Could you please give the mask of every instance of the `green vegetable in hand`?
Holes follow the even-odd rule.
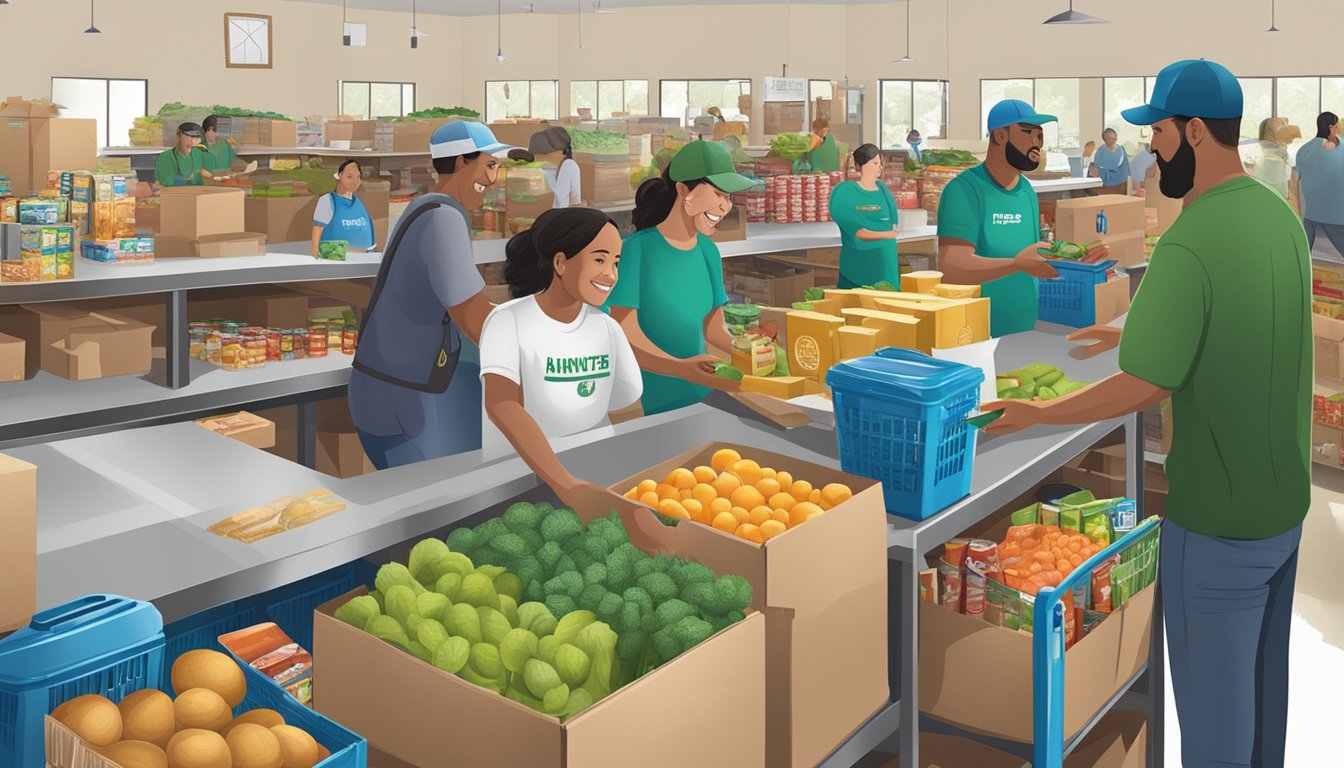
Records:
[[[714,364],[714,375],[718,377],[740,382],[743,378],[744,374],[729,363],[723,362],[718,362]]]

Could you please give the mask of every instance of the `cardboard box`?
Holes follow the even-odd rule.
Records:
[[[38,316],[17,305],[0,305],[0,332],[10,337],[24,342],[23,359],[24,379],[32,379],[40,369],[41,324]]]
[[[1318,424],[1312,424],[1312,439],[1313,457],[1316,461],[1334,466],[1341,466],[1341,445],[1344,445],[1344,432],[1339,429]]]
[[[325,146],[330,147],[333,141],[344,141],[351,142],[352,149],[355,143],[365,142],[371,145],[374,139],[376,120],[355,120],[353,121],[327,121],[323,127],[323,140]]]
[[[428,153],[431,135],[438,127],[449,121],[445,119],[433,119],[431,120],[419,120],[395,123],[393,129],[393,136],[392,151],[401,152],[419,152]]]
[[[745,206],[735,205],[716,227],[711,239],[716,243],[742,241],[747,238],[748,223],[746,217]]]
[[[622,494],[645,478],[662,478],[675,468],[708,465],[715,450],[733,448],[746,457],[822,487],[833,482],[850,486],[854,497],[817,518],[757,545],[696,522],[677,526],[671,554],[702,563],[718,573],[741,574],[754,588],[752,608],[765,613],[767,764],[773,768],[815,766],[889,700],[888,683],[886,515],[879,484],[805,461],[749,447],[711,443],[611,485],[611,489]],[[738,765],[721,757],[704,762],[686,761],[684,765]],[[845,657],[842,664],[819,663],[839,652]],[[726,681],[714,684],[716,696],[730,688]]]
[[[753,303],[771,306],[789,306],[794,302],[802,300],[804,292],[813,286],[811,271],[803,268],[782,265],[760,260],[753,260],[743,272],[733,276],[731,286],[733,291],[742,295]]]
[[[1104,235],[1120,235],[1138,232],[1141,239],[1145,229],[1144,199],[1125,195],[1100,195],[1057,201],[1054,235],[1056,239],[1085,244],[1097,241]],[[1106,215],[1106,232],[1099,231],[1097,225],[1097,215],[1102,212]]]
[[[284,148],[297,147],[297,125],[294,121],[255,117],[247,119],[244,125],[243,144],[256,146]]]
[[[208,258],[252,256],[266,256],[266,236],[260,233],[240,232],[239,233],[215,235],[193,238],[158,236],[155,244],[157,257],[162,258],[195,257]]]
[[[319,196],[306,195],[289,198],[266,198],[247,196],[244,202],[244,226],[246,231],[264,234],[268,243],[311,242],[314,216]]]
[[[1064,768],[1143,768],[1147,765],[1148,741],[1146,715],[1140,712],[1114,709],[1108,713],[1064,760]]]
[[[212,236],[233,234],[245,231],[245,194],[241,188],[209,187],[168,187],[160,191],[160,230],[162,235],[177,238],[195,239]]]
[[[0,453],[0,499],[5,500],[0,506],[0,529],[4,529],[4,535],[0,537],[0,576],[5,586],[0,592],[0,634],[18,629],[27,624],[36,611],[37,499],[37,473],[36,466]]]
[[[1095,301],[1095,324],[1106,324],[1124,315],[1129,311],[1131,303],[1130,276],[1124,275],[1094,287]]]
[[[960,614],[931,602],[919,602],[920,692],[921,711],[935,718],[954,723],[974,733],[1026,743],[1033,741],[1032,688],[1032,635],[988,624],[982,617]],[[1065,653],[1063,738],[1072,738],[1148,661],[1155,584],[1141,591]]]
[[[1114,259],[1119,267],[1128,267],[1141,265],[1145,263],[1147,259],[1145,248],[1145,235],[1143,231],[1118,234],[1111,234],[1093,238],[1107,246],[1110,255],[1109,259]]]
[[[596,162],[585,159],[578,159],[582,198],[587,203],[610,203],[634,200],[635,192],[630,175],[633,166],[629,161],[615,162]]]
[[[349,411],[348,401],[344,397],[317,402],[315,420],[317,432],[316,441],[315,470],[324,474],[344,479],[372,473],[376,470],[365,454]]]
[[[830,367],[840,362],[840,344],[838,330],[845,325],[844,319],[819,313],[793,310],[788,312],[786,323],[787,345],[789,370],[792,374],[809,379],[820,387],[825,385],[825,377]]]
[[[154,328],[151,342],[155,356],[162,356],[166,347],[166,305],[161,296],[148,296],[142,295],[111,298],[81,302],[80,307],[89,311],[102,314],[113,314],[131,319]]]
[[[1312,325],[1314,340],[1315,370],[1318,375],[1337,380],[1344,379],[1344,321],[1312,313]]]
[[[769,136],[775,136],[782,133],[808,133],[808,127],[805,123],[807,111],[805,102],[765,102],[764,107],[764,135]]]
[[[7,115],[0,116],[0,175],[9,176],[14,193],[25,194],[46,188],[48,172],[52,170],[92,170],[97,164],[97,122],[91,119]]]
[[[195,421],[198,426],[255,448],[266,450],[274,448],[276,443],[276,427],[275,423],[251,413],[242,411]]]
[[[161,229],[161,217],[159,199],[155,198],[141,198],[136,200],[135,219],[137,231],[158,234]]]
[[[273,447],[265,450],[269,453],[294,463],[298,463],[298,415],[296,406],[285,407],[256,411],[258,416],[274,423],[276,432],[275,443]]]
[[[25,379],[26,369],[25,360],[26,344],[23,339],[0,333],[0,382],[20,381]]]
[[[766,696],[764,661],[765,616],[755,613],[563,723],[445,672],[334,618],[336,608],[367,590],[361,588],[319,607],[314,616],[314,656],[322,661],[313,699],[316,710],[364,736],[372,747],[410,765],[432,768],[443,765],[450,744],[453,762],[478,768],[675,768],[694,764],[764,768],[765,718],[761,705]],[[715,710],[731,716],[696,718],[692,727],[686,713],[704,712],[710,690]],[[669,738],[669,723],[684,723],[694,730],[694,738]]]
[[[141,374],[151,369],[151,340],[154,327],[111,313],[92,313],[72,304],[48,303],[44,304],[23,305],[21,309],[36,316],[39,324],[39,364],[43,371],[72,380],[84,380],[115,376]]]
[[[532,136],[545,130],[552,125],[548,122],[541,121],[529,123],[491,123],[487,126],[499,142],[525,149],[529,147]]]
[[[934,733],[921,733],[919,737],[920,768],[1023,768],[1023,761],[1013,756],[988,746],[966,739],[954,736]],[[873,752],[855,768],[898,768],[902,765],[899,755],[891,755]]]
[[[219,318],[270,328],[306,328],[308,323],[311,296],[279,286],[260,285],[204,292],[192,299],[188,311],[192,321]]]

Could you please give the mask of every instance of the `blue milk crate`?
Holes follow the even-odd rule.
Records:
[[[981,370],[953,362],[934,359],[916,350],[883,348],[876,355],[840,363],[829,370],[826,382],[832,390],[836,430],[842,471],[882,482],[887,512],[907,519],[924,520],[969,494],[975,439],[964,418],[977,407],[980,386],[985,377]]]
[[[1059,274],[1058,278],[1039,281],[1039,321],[1079,328],[1094,325],[1096,316],[1095,293],[1096,286],[1106,284],[1108,271],[1117,264],[1113,260],[1090,264],[1059,260],[1052,260],[1050,264]]]
[[[0,641],[0,765],[15,768],[43,768],[45,764],[44,717],[63,703],[84,694],[100,694],[116,702],[138,689],[162,686],[164,638],[161,614],[150,604],[111,595],[89,595],[35,615],[29,625]]]

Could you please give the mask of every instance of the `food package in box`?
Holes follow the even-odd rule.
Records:
[[[22,198],[18,204],[18,219],[20,224],[43,225],[53,225],[66,221],[68,216],[68,201],[56,198],[39,198]]]

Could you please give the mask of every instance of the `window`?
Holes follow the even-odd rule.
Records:
[[[906,145],[906,137],[912,128],[918,130],[924,139],[944,139],[947,111],[947,82],[938,81],[881,80],[879,84],[881,133],[880,144],[882,148],[900,148]]]
[[[730,120],[741,116],[742,97],[751,95],[751,81],[747,79],[729,79],[725,80],[660,80],[660,115],[665,118],[678,118],[684,126],[688,121],[705,114],[710,107],[719,107],[725,119]]]
[[[592,118],[598,120],[610,119],[619,113],[631,115],[648,115],[648,80],[604,80],[602,81],[571,81],[571,112],[577,116],[581,108],[592,109]]]
[[[530,118],[552,120],[558,119],[558,80],[539,80],[533,81],[522,80],[518,81],[486,81],[486,122],[493,122],[501,119]]]
[[[141,79],[116,79],[52,77],[52,101],[65,106],[64,116],[96,119],[97,123],[99,147],[126,146],[130,143],[129,133],[135,119],[148,114],[148,81]]]
[[[341,114],[366,119],[373,119],[387,116],[400,117],[415,111],[415,83],[396,83],[341,81],[339,91],[340,98],[339,109]]]
[[[1243,140],[1258,140],[1260,122],[1274,115],[1274,90],[1272,78],[1238,78],[1243,92],[1243,120],[1240,134]],[[1305,135],[1306,127],[1303,123],[1302,127]],[[1314,114],[1311,123],[1314,127]]]
[[[1034,81],[1030,79],[1005,79],[1001,80],[981,80],[981,117],[979,131],[983,139],[988,137],[987,127],[989,112],[994,105],[1005,99],[1017,99],[1032,104],[1035,98]]]
[[[1148,129],[1133,125],[1124,120],[1121,113],[1125,110],[1146,103],[1151,93],[1156,78],[1128,77],[1124,78],[1104,78],[1103,83],[1103,129],[1109,127],[1117,132],[1118,142],[1132,156],[1138,149],[1138,144],[1149,141],[1150,133]],[[1089,141],[1101,142],[1101,136],[1080,138],[1084,145]]]
[[[1038,111],[1057,116],[1058,122],[1043,125],[1045,148],[1050,151],[1061,151],[1067,149],[1080,148],[1080,81],[1076,78],[1051,78],[1035,80],[1035,98],[1033,104]]]

